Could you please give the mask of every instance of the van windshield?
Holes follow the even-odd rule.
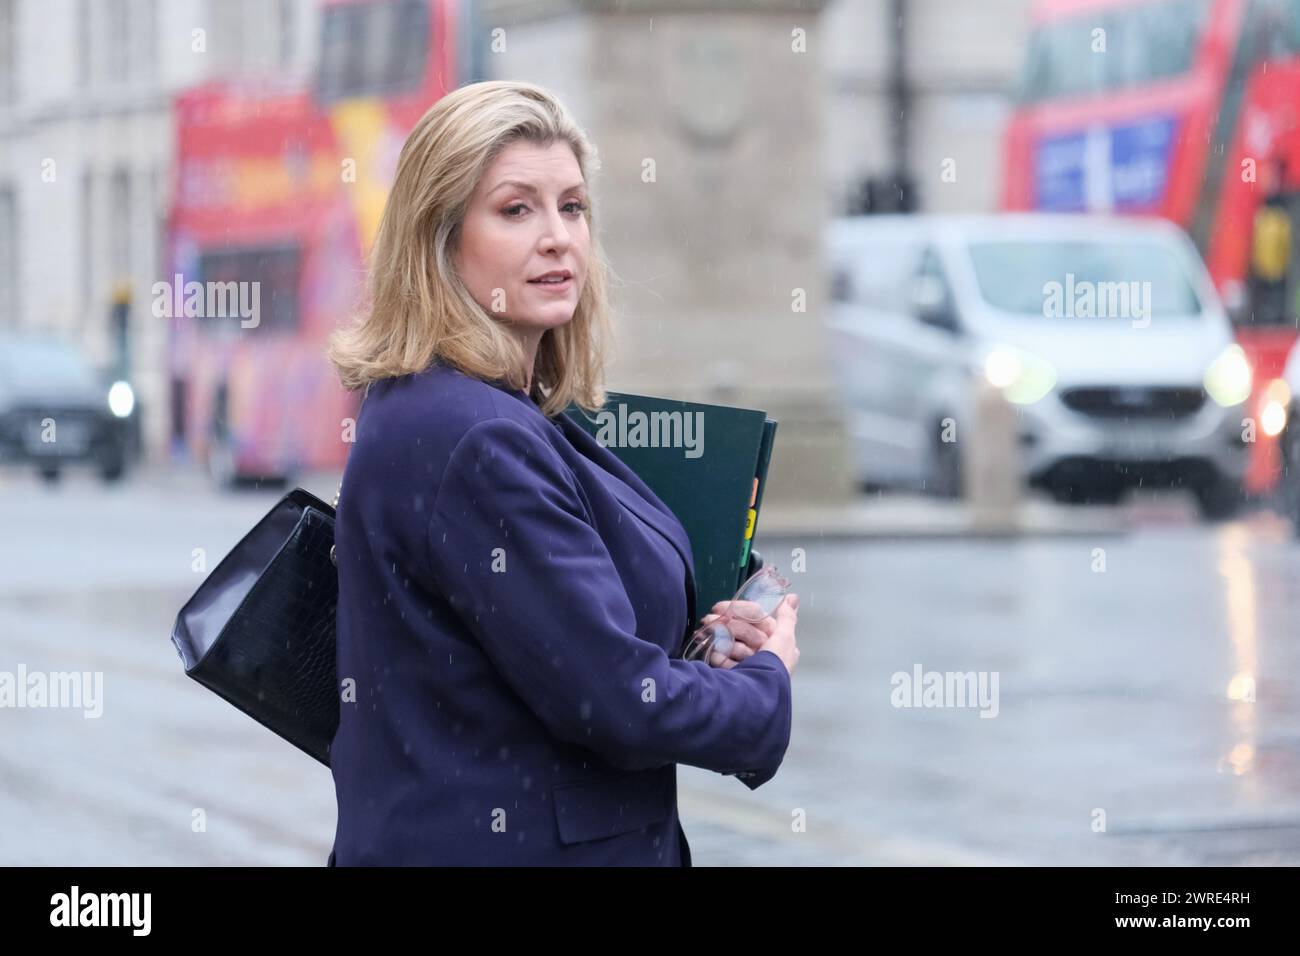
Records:
[[[1008,312],[1047,318],[1095,318],[1136,319],[1201,315],[1202,307],[1183,262],[1167,247],[1156,242],[1125,240],[1104,242],[1027,239],[972,243],[969,247],[980,294],[992,307]]]
[[[73,389],[96,387],[96,373],[83,356],[70,346],[56,341],[24,340],[4,340],[0,345],[0,386],[16,388]]]

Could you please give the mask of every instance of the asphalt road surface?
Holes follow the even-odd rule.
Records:
[[[1300,545],[1282,522],[1263,512],[1223,525],[1200,525],[1186,501],[1150,499],[1124,505],[1130,533],[1017,539],[838,540],[817,534],[759,541],[765,558],[787,571],[800,552],[807,570],[792,573],[802,600],[793,738],[782,772],[758,790],[698,768],[679,768],[680,811],[697,865],[982,864],[1300,864]],[[144,474],[107,490],[88,476],[70,475],[54,489],[12,472],[0,477],[0,670],[102,672],[102,716],[71,709],[0,707],[0,864],[324,865],[336,822],[330,773],[186,677],[168,637],[176,611],[201,580],[195,548],[211,568],[279,495],[271,490],[218,495],[196,479]],[[334,489],[327,476],[311,489],[328,498]]]

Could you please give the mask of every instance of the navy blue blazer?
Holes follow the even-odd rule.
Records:
[[[375,382],[362,405],[343,481],[336,526],[338,567],[337,672],[343,694],[339,727],[330,752],[339,814],[330,865],[690,865],[690,852],[677,815],[676,764],[682,763],[736,776],[752,790],[774,776],[788,747],[792,717],[791,677],[779,656],[762,650],[729,670],[679,658],[682,641],[697,622],[690,543],[679,521],[635,473],[564,414],[551,421],[526,393],[437,365],[426,372]]]

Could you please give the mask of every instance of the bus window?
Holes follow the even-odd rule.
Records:
[[[342,4],[325,8],[322,17],[320,63],[316,87],[317,97],[322,103],[362,96],[389,96],[413,91],[419,87],[425,72],[430,43],[429,0],[376,0],[372,2]]]
[[[229,307],[196,320],[208,332],[295,332],[299,324],[300,251],[295,247],[208,250],[199,255],[198,268],[206,295],[220,283],[230,290],[225,303],[236,303],[244,309]],[[250,305],[257,305],[256,325],[243,326],[244,314]],[[255,295],[251,283],[256,283]]]
[[[1028,55],[1020,89],[1020,101],[1027,103],[1064,97],[1098,94],[1106,91],[1133,87],[1183,74],[1191,69],[1210,8],[1210,0],[1158,0],[1051,21],[1037,30],[1030,38]]]
[[[1102,58],[1092,52],[1090,35],[1097,23],[1092,17],[1085,20],[1076,18],[1050,24],[1036,31],[1030,40],[1020,96],[1021,102],[1033,102],[1065,96],[1099,92],[1102,88]]]
[[[1106,84],[1108,88],[1132,87],[1158,80],[1179,76],[1191,68],[1209,9],[1208,0],[1177,0],[1134,7],[1113,16],[1112,48],[1118,55],[1107,59],[1111,67]]]

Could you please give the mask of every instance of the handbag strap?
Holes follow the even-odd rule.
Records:
[[[333,507],[337,516],[337,508],[341,490],[342,481],[341,480],[334,496]],[[335,545],[331,543],[329,554],[331,562],[337,567],[337,557]]]

